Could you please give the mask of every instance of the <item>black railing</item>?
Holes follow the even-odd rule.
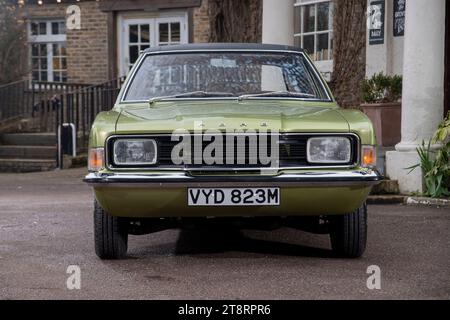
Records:
[[[29,119],[32,123],[31,127],[35,130],[42,132],[57,132],[57,127],[63,123],[72,123],[76,126],[78,140],[81,148],[86,147],[90,128],[97,114],[102,111],[109,110],[113,107],[125,77],[121,77],[96,85],[72,83],[48,82],[39,82],[27,80],[23,80],[0,86],[0,125],[6,122],[23,119]]]
[[[35,125],[39,131],[48,131],[53,132],[56,128],[56,123],[53,114],[56,107],[53,103],[55,96],[78,90],[88,86],[87,84],[48,82],[40,82],[28,80],[22,80],[0,86],[0,123],[4,123],[15,119],[28,118],[35,118]]]
[[[0,86],[0,123],[19,117],[23,115],[31,112],[33,101],[33,94],[31,88],[31,81],[26,80],[22,80]]]
[[[90,129],[97,114],[102,111],[110,110],[114,105],[116,99],[125,78],[121,77],[101,84],[89,86],[74,91],[61,94],[52,98],[51,103],[56,111],[55,121],[57,126],[66,123],[74,123],[77,132],[78,144],[81,149],[86,149],[88,142],[88,138]]]

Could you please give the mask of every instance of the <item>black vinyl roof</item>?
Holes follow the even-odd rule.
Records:
[[[173,51],[196,50],[247,50],[288,51],[292,51],[303,52],[304,50],[300,48],[291,46],[283,45],[266,44],[254,43],[196,43],[194,44],[187,44],[175,45],[161,46],[149,48],[143,51],[146,53],[165,51]]]

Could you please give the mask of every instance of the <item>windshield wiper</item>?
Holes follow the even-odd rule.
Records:
[[[194,92],[189,92],[172,95],[166,96],[154,97],[149,100],[149,104],[152,105],[157,102],[165,100],[172,99],[190,97],[222,97],[224,96],[233,97],[236,95],[235,94],[228,92],[217,92],[197,91],[192,91]]]
[[[271,91],[269,92],[260,93],[254,94],[248,94],[242,95],[238,97],[238,100],[243,100],[248,98],[257,97],[288,97],[309,98],[316,98],[316,96],[312,94],[298,92],[286,91]]]

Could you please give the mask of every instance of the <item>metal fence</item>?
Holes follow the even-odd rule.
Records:
[[[0,86],[0,123],[7,122],[16,119],[34,119],[36,130],[43,132],[54,132],[57,124],[55,120],[55,116],[56,106],[54,102],[56,97],[69,92],[76,91],[89,86],[88,84],[49,82],[40,82],[28,80],[19,81]]]
[[[124,80],[123,76],[101,84],[86,87],[70,92],[65,93],[53,98],[53,102],[56,106],[56,124],[60,125],[64,123],[74,123],[77,133],[78,143],[82,148],[87,146],[89,131],[97,114],[102,111],[108,111],[113,107],[116,99]]]
[[[15,82],[0,86],[0,124],[17,119],[28,119],[33,122],[33,128],[38,131],[43,132],[56,132],[59,125],[63,123],[74,123],[77,130],[77,135],[81,146],[87,145],[88,135],[91,126],[97,114],[102,111],[109,110],[113,107],[116,99],[124,80],[123,77],[96,85],[72,83],[46,82],[40,82],[25,80]]]

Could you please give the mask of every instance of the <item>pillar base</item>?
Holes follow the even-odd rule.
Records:
[[[412,151],[388,151],[386,154],[386,175],[392,180],[397,180],[399,184],[399,189],[402,194],[407,194],[415,192],[420,193],[424,192],[422,169],[419,167],[410,173],[408,168],[421,162],[416,150]]]

